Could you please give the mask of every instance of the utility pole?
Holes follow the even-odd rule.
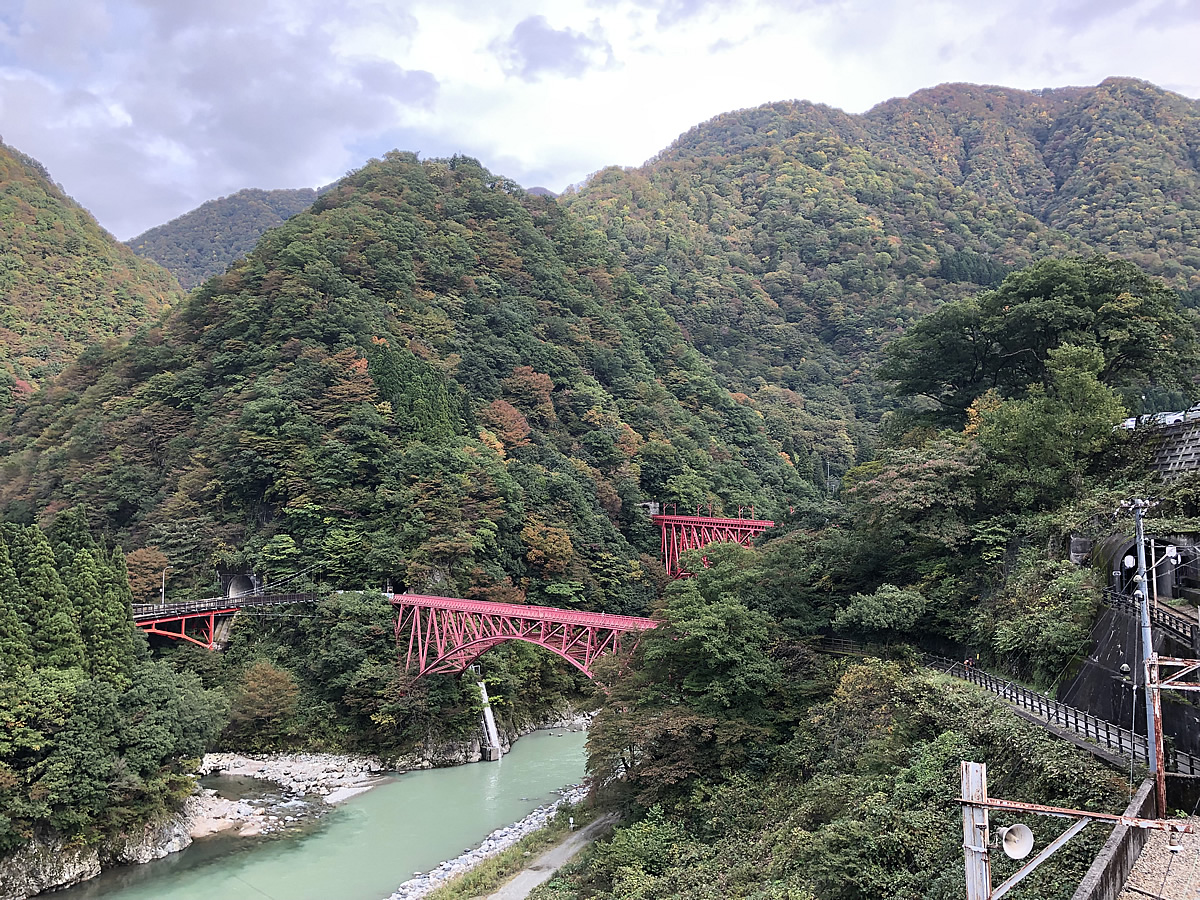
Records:
[[[963,760],[960,765],[962,795],[959,800],[963,807],[964,851],[967,900],[999,900],[1093,821],[1168,832],[1170,847],[1178,849],[1181,834],[1195,834],[1199,826],[1179,820],[1151,819],[1101,813],[992,798],[988,797],[986,765]],[[990,831],[989,810],[1002,811],[1011,814],[1033,814],[1050,817],[1075,819],[1074,823],[1001,884],[993,888],[990,879],[990,848],[997,847],[1012,859],[1022,860],[1033,851],[1034,836],[1027,827],[1020,824],[998,829],[994,839]],[[1178,660],[1182,664],[1195,663],[1179,675],[1190,674],[1200,667],[1199,661]],[[1187,689],[1200,690],[1200,683],[1189,683]]]
[[[1137,587],[1134,594],[1139,600],[1142,652],[1142,669],[1144,676],[1146,712],[1147,754],[1151,774],[1157,776],[1160,756],[1158,745],[1159,737],[1156,731],[1155,699],[1150,688],[1150,661],[1154,651],[1151,628],[1143,519],[1145,510],[1157,505],[1155,501],[1136,499],[1121,504],[1133,508],[1135,519],[1135,537],[1137,552]]]
[[[963,761],[960,767],[963,808],[963,844],[964,848],[967,900],[989,900],[991,893],[990,855],[989,850],[990,838],[987,808],[979,804],[987,801],[986,767],[982,764]]]

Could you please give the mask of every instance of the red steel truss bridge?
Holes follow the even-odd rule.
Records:
[[[750,548],[754,539],[776,523],[768,520],[663,514],[651,516],[652,520],[659,525],[661,533],[662,560],[668,576],[672,578],[685,578],[692,575],[681,566],[681,556],[685,551],[701,549],[711,543],[736,543]],[[708,564],[705,557],[704,566]]]
[[[320,598],[315,594],[255,594],[232,597],[223,597],[168,604],[134,604],[132,610],[135,624],[148,634],[154,634],[177,640],[183,640],[211,650],[222,640],[222,623],[228,623],[231,616],[243,609],[253,609],[299,603],[314,603]]]
[[[658,624],[654,619],[568,610],[532,605],[498,603],[409,594],[396,594],[391,601],[397,612],[396,637],[399,648],[406,647],[405,668],[418,678],[426,674],[462,672],[488,649],[509,640],[520,640],[543,647],[566,660],[589,677],[593,676],[592,665],[601,654],[621,651],[623,638],[633,634],[632,649],[640,632],[654,628]]]

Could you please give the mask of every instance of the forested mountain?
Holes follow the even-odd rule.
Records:
[[[154,319],[180,297],[179,287],[172,275],[153,263],[142,260],[104,231],[87,211],[70,199],[37,161],[0,142],[0,406],[6,405],[12,393],[25,394],[58,372],[83,349],[93,343],[126,334]]]
[[[789,452],[814,452],[840,472],[862,458],[886,403],[873,376],[881,346],[937,305],[998,283],[1006,273],[1043,257],[1092,251],[1121,253],[1192,298],[1200,287],[1200,104],[1142,82],[1112,78],[1095,88],[1030,91],[948,84],[885,103],[860,116],[805,102],[778,103],[722,115],[691,130],[640,169],[604,169],[561,201],[588,223],[603,229],[620,260],[677,321],[732,389],[745,394]]]
[[[253,254],[196,291],[162,324],[141,330],[126,346],[88,352],[51,387],[18,405],[5,432],[0,501],[10,518],[28,520],[41,508],[85,505],[99,529],[129,547],[153,546],[168,556],[176,585],[208,582],[214,562],[221,568],[245,565],[274,576],[310,568],[340,587],[392,585],[472,596],[510,597],[642,612],[655,591],[641,554],[657,549],[641,501],[658,499],[731,510],[753,504],[769,518],[806,505],[814,495],[806,460],[794,466],[758,415],[725,392],[656,300],[612,263],[605,243],[550,199],[534,197],[466,159],[425,162],[397,152],[350,175],[301,214],[266,235]]]
[[[162,225],[150,229],[126,242],[138,255],[156,262],[173,273],[184,288],[190,290],[211,276],[222,274],[232,262],[252,250],[264,233],[311,206],[320,192],[306,188],[269,190],[247,189],[206,202],[199,207]]]
[[[640,170],[602,170],[582,190],[558,199],[524,191],[469,159],[426,160],[395,152],[352,173],[124,343],[93,347],[35,393],[21,393],[0,422],[0,703],[30,728],[0,741],[0,852],[47,824],[84,842],[166,807],[181,788],[177,759],[214,739],[263,750],[307,745],[398,753],[427,738],[468,738],[478,717],[473,681],[443,674],[412,683],[395,664],[391,611],[379,588],[657,615],[629,664],[600,671],[606,701],[589,738],[590,767],[631,822],[574,874],[555,881],[553,896],[953,897],[959,889],[955,763],[980,758],[1022,799],[1119,810],[1126,785],[971,691],[919,670],[913,648],[942,648],[1046,687],[1086,651],[1104,577],[1069,560],[1069,538],[1110,535],[1121,497],[1157,495],[1162,533],[1200,531],[1195,476],[1164,485],[1145,470],[1146,435],[1114,427],[1143,399],[1192,400],[1200,350],[1195,328],[1197,104],[1137,82],[1113,79],[1097,87],[1044,92],[945,85],[855,116],[799,102],[728,114],[694,129]],[[302,617],[240,618],[224,656],[177,646],[151,664],[118,607],[145,598],[166,569],[169,598],[211,593],[213,569],[253,571],[295,587],[371,588],[371,593],[328,595]],[[729,513],[745,505],[780,523],[758,547],[714,546],[685,560],[696,577],[665,584],[646,500]],[[538,703],[586,697],[588,686],[541,651],[516,643],[489,651],[484,672],[502,718],[533,714]],[[813,634],[831,630],[876,642],[895,661],[838,662],[813,651]],[[1064,897],[1101,837],[1087,838],[1038,873],[1038,896]],[[164,708],[173,740],[145,740],[149,706]],[[827,470],[845,477],[836,499],[824,484]]]

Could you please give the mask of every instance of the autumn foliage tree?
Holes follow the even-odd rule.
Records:
[[[144,547],[130,551],[125,557],[130,589],[135,602],[144,603],[156,598],[160,591],[164,572],[169,566],[169,558],[155,547]]]

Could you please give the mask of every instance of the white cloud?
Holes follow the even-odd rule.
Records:
[[[1112,74],[1135,75],[1194,97],[1200,94],[1200,79],[1192,58],[1200,36],[1195,0],[1022,0],[990,5],[964,0],[911,3],[888,0],[542,0],[353,0],[338,4],[300,0],[29,0],[0,16],[0,124],[6,141],[43,161],[58,180],[120,237],[127,237],[214,197],[245,187],[315,186],[395,146],[431,154],[466,152],[517,181],[560,189],[606,164],[639,165],[689,127],[724,111],[782,99],[810,99],[858,112],[888,98],[946,81],[972,81],[1026,88],[1095,83]]]

